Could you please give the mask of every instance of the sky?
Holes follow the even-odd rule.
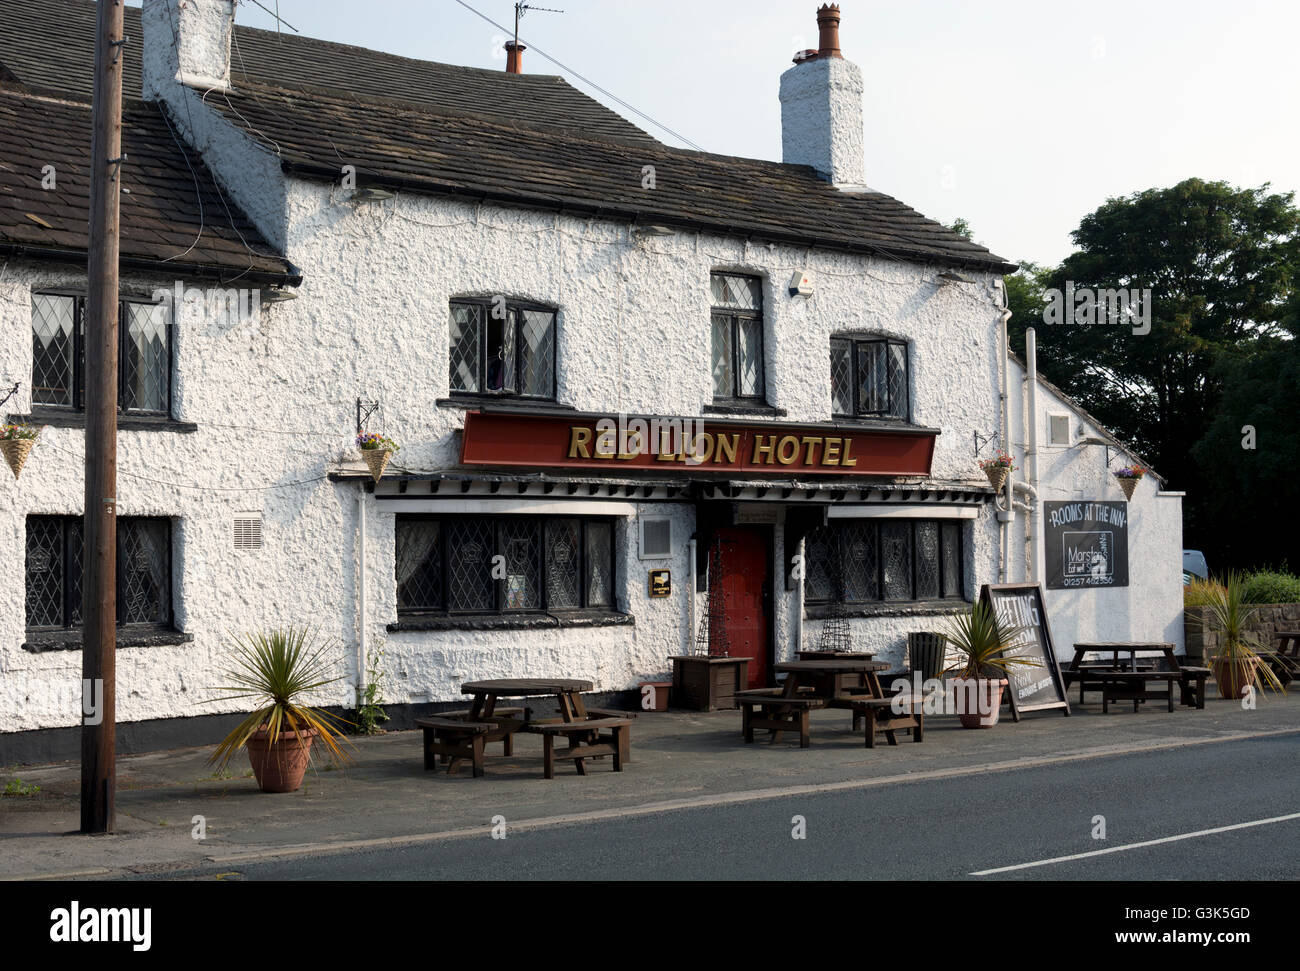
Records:
[[[965,218],[978,241],[1006,259],[1054,264],[1073,250],[1069,232],[1108,198],[1171,185],[1190,177],[1300,194],[1300,67],[1296,66],[1300,11],[1298,0],[888,0],[842,0],[841,50],[863,71],[866,183],[943,222]],[[526,12],[520,26],[525,72],[561,75],[667,143],[683,144],[544,59],[539,49],[709,152],[777,160],[781,158],[779,80],[797,50],[817,46],[816,0],[538,0],[564,13]],[[504,69],[503,33],[454,0],[260,0],[305,35],[446,63]],[[513,28],[513,0],[464,0],[493,21]],[[274,30],[276,20],[250,0],[241,0],[236,22]]]

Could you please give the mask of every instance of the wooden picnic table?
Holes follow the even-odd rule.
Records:
[[[809,716],[812,709],[826,707],[848,708],[853,712],[855,730],[861,717],[867,720],[866,745],[873,748],[876,731],[884,731],[891,744],[897,744],[895,731],[909,727],[918,741],[922,738],[922,715],[919,711],[899,716],[891,710],[891,699],[887,697],[879,679],[879,673],[888,669],[890,665],[860,656],[786,662],[775,665],[776,672],[787,674],[782,687],[737,693],[743,708],[742,730],[746,742],[753,742],[755,729],[769,731],[774,743],[783,731],[799,731],[801,748],[810,746]],[[839,680],[846,675],[861,675],[862,685],[842,688]],[[756,708],[762,708],[762,714],[754,713]]]
[[[1111,700],[1132,700],[1135,712],[1142,701],[1164,698],[1168,701],[1168,710],[1173,711],[1173,685],[1178,682],[1181,704],[1204,708],[1204,687],[1208,669],[1182,666],[1176,658],[1174,643],[1161,641],[1129,642],[1076,642],[1074,657],[1062,671],[1067,687],[1072,679],[1077,679],[1080,687],[1080,704],[1084,702],[1085,689],[1089,686],[1101,689],[1103,696],[1103,713],[1108,712]],[[1165,664],[1164,670],[1139,668],[1139,652],[1159,653]],[[1084,658],[1088,653],[1110,654],[1110,662],[1086,664]],[[1167,686],[1165,692],[1152,692],[1148,686],[1163,681]]]
[[[1259,652],[1261,657],[1270,667],[1284,686],[1296,680],[1300,680],[1300,631],[1286,631],[1278,630],[1273,633],[1278,642],[1276,649]]]
[[[553,679],[497,679],[469,682],[462,685],[462,694],[472,694],[474,698],[469,717],[471,721],[491,721],[498,698],[524,698],[553,696],[558,703],[560,715],[565,723],[587,718],[587,713],[580,693],[593,690],[593,683],[586,680],[557,678]],[[524,722],[531,720],[531,711],[526,709]]]

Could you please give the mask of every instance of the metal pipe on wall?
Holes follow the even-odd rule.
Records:
[[[358,526],[359,530],[358,553],[358,575],[359,609],[356,701],[359,710],[363,701],[367,666],[367,638],[368,618],[366,589],[367,583],[367,544],[366,491],[364,482],[360,482],[358,497]]]

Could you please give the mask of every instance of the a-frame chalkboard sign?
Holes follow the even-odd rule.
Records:
[[[1001,622],[1026,628],[1013,646],[1002,654],[1007,657],[1020,657],[1037,662],[1035,666],[1013,665],[1007,672],[1008,686],[1006,697],[1010,704],[1014,721],[1019,721],[1021,712],[1054,709],[1061,709],[1066,716],[1070,714],[1065,685],[1058,666],[1041,586],[1035,584],[984,584],[981,589],[981,601],[991,605]]]

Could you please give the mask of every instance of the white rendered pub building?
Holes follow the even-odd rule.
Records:
[[[1181,639],[1181,500],[1148,475],[1127,507],[1124,571],[1055,583],[1052,523],[1046,509],[1123,501],[1108,471],[1137,458],[1007,352],[1002,277],[1016,267],[873,188],[864,167],[863,72],[840,53],[838,7],[818,9],[819,49],[801,52],[780,77],[782,163],[670,148],[556,77],[525,73],[519,48],[504,71],[444,65],[234,25],[230,0],[147,0],[128,16],[126,136],[123,255],[124,388],[119,489],[124,557],[117,717],[123,749],[210,742],[235,706],[209,704],[231,631],[306,623],[335,645],[338,681],[321,701],[349,709],[374,666],[395,722],[459,701],[463,681],[496,677],[574,677],[632,702],[639,681],[664,679],[672,656],[694,653],[709,594],[722,591],[729,651],[749,658],[749,684],[774,684],[774,665],[816,645],[828,613],[847,616],[853,646],[903,667],[905,638],[967,608],[985,582],[1043,580],[1056,640]],[[0,103],[11,138],[0,138],[0,175],[24,201],[0,214],[0,378],[19,387],[5,412],[45,426],[27,469],[0,497],[0,541],[8,575],[0,622],[0,762],[76,752],[82,453],[79,322],[85,286],[85,161],[94,5],[86,0],[7,0],[0,28]],[[262,298],[250,320],[213,316],[212,301],[163,299],[176,286],[247,291]],[[402,445],[377,485],[351,445],[359,424]],[[976,463],[1008,443],[1022,471],[996,496]],[[53,196],[37,185],[46,162],[69,173]]]

